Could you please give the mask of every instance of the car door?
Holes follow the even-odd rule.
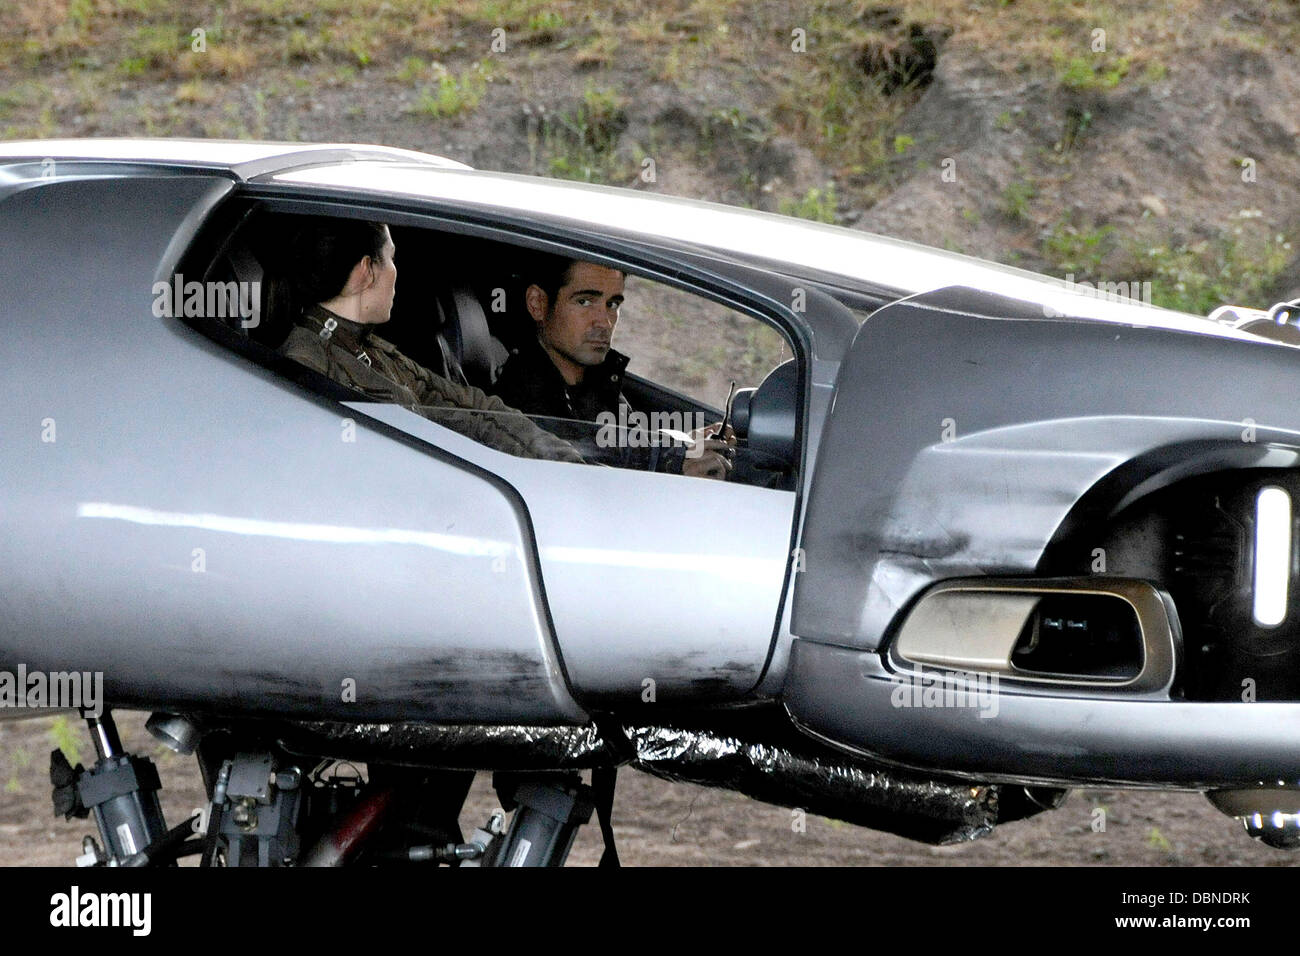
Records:
[[[542,599],[526,511],[516,491],[498,477],[311,391],[238,353],[250,345],[222,322],[168,311],[176,278],[199,279],[194,258],[225,222],[223,201],[234,188],[229,177],[100,169],[86,175],[61,169],[0,196],[0,306],[11,389],[0,414],[5,453],[0,511],[0,668],[100,673],[108,703],[322,719],[557,723],[587,719],[566,686]]]
[[[498,476],[518,492],[527,509],[545,603],[570,685],[583,704],[612,700],[691,701],[738,699],[755,687],[767,664],[783,602],[797,501],[796,491],[611,467],[599,467],[512,457],[428,420],[405,407],[371,402],[348,402],[348,407],[371,419],[385,423]],[[684,255],[622,238],[586,236],[565,225],[533,223],[535,241],[551,245],[581,240],[583,257],[616,256],[620,263],[709,299],[720,301],[790,330],[799,326],[796,316],[779,303],[790,300],[786,282],[769,276],[761,293],[745,283],[743,268],[725,275],[702,264],[687,267]],[[410,225],[519,239],[519,229],[483,213],[473,225],[424,215],[403,220]],[[790,441],[797,451],[803,412],[801,395],[791,396]]]

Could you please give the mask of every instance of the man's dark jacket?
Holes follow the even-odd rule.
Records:
[[[629,357],[611,348],[602,363],[587,368],[582,382],[574,386],[569,385],[539,342],[532,340],[514,352],[503,367],[491,390],[507,405],[533,416],[597,423],[598,415],[607,412],[618,418],[620,406],[630,406],[622,392],[622,386]],[[625,467],[681,474],[686,448],[672,443],[647,445],[620,442],[615,450],[608,453],[607,462]]]
[[[600,412],[609,412],[617,416],[621,405],[629,405],[621,390],[629,357],[613,349],[609,350],[604,360],[598,365],[586,368],[582,382],[572,386],[568,385],[548,354],[536,340],[532,340],[513,353],[500,372],[492,391],[506,404],[530,415],[595,422]]]

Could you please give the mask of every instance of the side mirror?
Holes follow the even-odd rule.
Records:
[[[799,406],[797,360],[791,359],[774,368],[758,387],[737,390],[732,405],[732,426],[738,438],[746,439],[751,450],[779,461],[788,463],[794,460],[797,410]]]

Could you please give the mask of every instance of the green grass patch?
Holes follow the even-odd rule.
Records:
[[[296,28],[290,31],[285,40],[284,49],[287,60],[291,62],[304,63],[324,60],[329,46],[329,36],[321,31]]]
[[[1233,228],[1210,240],[1176,246],[1165,244],[1149,246],[1144,250],[1147,269],[1152,281],[1152,300],[1154,304],[1204,316],[1221,305],[1230,304],[1259,308],[1271,306],[1266,293],[1291,258],[1291,245],[1282,234],[1270,236],[1244,230],[1239,233]]]
[[[56,747],[62,751],[70,763],[74,766],[81,761],[81,754],[78,734],[66,716],[61,715],[53,718],[48,733],[50,739]]]
[[[1165,79],[1167,75],[1167,67],[1162,63],[1157,61],[1153,61],[1146,64],[1143,70],[1141,77],[1143,83],[1148,84],[1159,82]]]
[[[1133,285],[1150,281],[1151,304],[1203,316],[1225,303],[1260,309],[1272,305],[1267,293],[1292,257],[1292,245],[1283,234],[1272,233],[1251,215],[1222,227],[1213,238],[1175,244],[1162,237],[1120,238],[1112,226],[1080,228],[1059,222],[1042,241],[1041,253],[1053,275],[1073,275],[1076,282],[1126,281]]]
[[[1173,847],[1169,840],[1165,837],[1159,829],[1155,827],[1151,827],[1148,832],[1146,840],[1147,845],[1153,849],[1165,852],[1173,852]]]
[[[552,33],[559,30],[565,26],[564,17],[557,11],[548,9],[534,14],[528,20],[527,27],[532,33]]]
[[[780,214],[831,224],[835,222],[838,203],[834,183],[822,188],[812,188],[800,199],[783,199],[779,205]]]
[[[1067,57],[1059,51],[1054,58],[1058,82],[1067,89],[1078,91],[1104,91],[1113,89],[1128,75],[1131,64],[1129,56],[1117,57],[1100,53]]]
[[[133,77],[156,71],[168,74],[174,71],[180,57],[190,52],[191,36],[174,25],[146,24],[135,29],[124,41],[125,55],[118,61],[118,69],[122,74]]]
[[[563,25],[564,17],[556,10],[539,9],[540,5],[533,0],[474,0],[474,2],[459,4],[456,8],[458,14],[467,20],[489,26],[521,31],[535,29],[557,28]]]
[[[17,111],[52,102],[53,92],[46,84],[33,80],[24,80],[0,90],[0,118],[5,118]]]
[[[1010,183],[1004,188],[1001,199],[1002,210],[1011,220],[1022,221],[1028,220],[1030,206],[1037,193],[1035,186],[1026,179],[1018,179]]]
[[[1101,263],[1113,248],[1111,238],[1115,227],[1108,225],[1096,228],[1077,228],[1061,222],[1043,239],[1042,248],[1045,257],[1055,270],[1074,275],[1080,280],[1084,277],[1095,278],[1101,269]]]
[[[441,119],[456,117],[473,111],[479,104],[495,69],[490,61],[480,61],[459,74],[443,72],[434,86],[425,90],[418,99],[415,107],[416,111]]]
[[[627,124],[623,97],[617,91],[588,83],[581,100],[573,110],[549,117],[543,130],[541,148],[545,162],[545,173],[558,178],[603,183],[626,181],[633,175],[632,165],[619,157],[618,148],[620,137]]]
[[[850,5],[835,3],[815,8],[799,27],[806,29],[806,53],[792,50],[789,28],[782,30],[780,47],[771,50],[769,72],[777,91],[772,115],[784,131],[812,148],[822,161],[849,178],[844,182],[863,189],[862,201],[871,202],[887,193],[908,171],[894,160],[912,144],[907,136],[896,131],[900,119],[922,94],[916,86],[885,94],[878,79],[866,75],[859,61],[866,44],[879,42],[879,33],[863,25],[861,11]]]
[[[413,83],[426,79],[431,72],[432,64],[423,58],[415,56],[409,56],[404,59],[402,66],[395,72],[394,77],[402,82]]]

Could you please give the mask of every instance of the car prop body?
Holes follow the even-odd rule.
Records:
[[[180,750],[197,749],[214,808],[201,847],[206,862],[343,862],[339,818],[377,818],[417,792],[437,803],[449,773],[490,769],[522,821],[542,785],[577,801],[541,857],[496,824],[437,860],[558,862],[594,799],[573,774],[628,765],[935,842],[967,839],[1056,804],[1066,787],[1083,784],[1200,789],[1275,846],[1295,842],[1300,764],[1290,726],[1300,714],[1293,497],[1300,489],[1296,348],[1258,331],[1098,295],[1044,277],[854,231],[638,192],[482,172],[426,154],[364,146],[74,140],[0,144],[0,312],[7,332],[0,669],[101,674],[107,704],[155,711],[152,728]],[[257,335],[272,277],[249,235],[258,217],[306,214],[371,218],[461,243],[499,243],[602,261],[749,315],[784,335],[793,357],[738,392],[732,415],[741,446],[775,476],[768,483],[717,482],[508,456],[400,406],[368,401],[283,362]],[[55,770],[67,812],[96,812],[106,843],[88,862],[171,859],[186,842],[150,811],[124,809],[85,781],[98,772],[151,779],[96,716],[97,770]],[[484,301],[446,276],[442,326],[469,373],[482,356]],[[258,282],[235,317],[190,308],[186,282]],[[306,773],[323,760],[367,761],[366,785]],[[723,414],[643,380],[637,388],[703,415]],[[136,837],[116,846],[108,834],[123,823]]]

